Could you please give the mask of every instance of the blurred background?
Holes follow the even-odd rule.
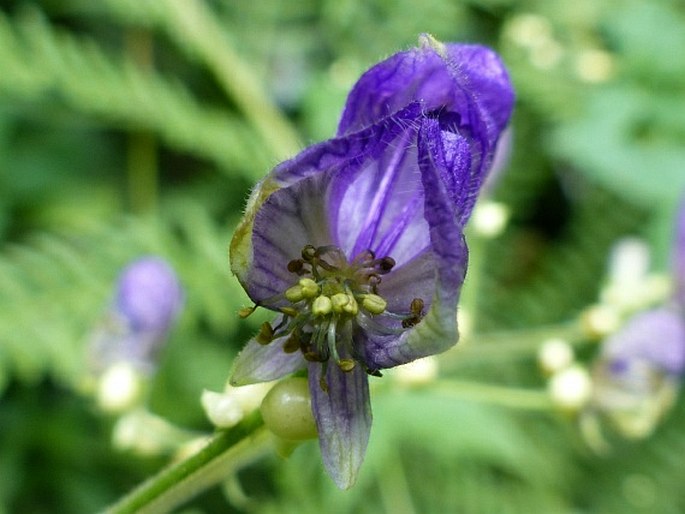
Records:
[[[664,407],[654,399],[659,416],[639,437],[606,427],[586,392],[601,339],[621,326],[626,311],[609,304],[601,289],[611,278],[610,256],[617,242],[630,235],[651,253],[650,264],[639,250],[637,269],[648,269],[653,287],[636,287],[633,311],[666,300],[675,211],[685,185],[685,6],[678,0],[462,0],[297,0],[282,2],[275,0],[1,0],[0,6],[0,513],[80,513],[101,510],[166,463],[182,439],[213,430],[199,401],[203,389],[222,391],[235,354],[259,326],[259,315],[240,321],[236,313],[248,301],[228,268],[227,247],[251,186],[274,165],[309,144],[332,136],[348,90],[364,69],[392,53],[416,44],[418,33],[429,32],[442,41],[478,42],[497,48],[510,69],[517,93],[510,158],[483,201],[483,227],[471,227],[472,260],[462,309],[463,347],[432,363],[427,379],[398,374],[374,380],[374,424],[369,450],[358,484],[349,492],[338,492],[323,472],[316,442],[304,443],[288,460],[265,457],[184,507],[183,512],[328,513],[677,513],[685,510],[685,405],[677,398]],[[145,255],[158,255],[173,267],[184,290],[184,306],[143,378],[145,412],[156,421],[137,426],[129,439],[121,435],[122,409],[110,408],[98,392],[100,376],[89,364],[94,336],[108,330],[119,273],[132,260]],[[540,364],[540,349],[551,340],[566,358],[562,365]],[[550,375],[569,366],[578,371],[556,397]],[[597,418],[602,436],[588,427]]]

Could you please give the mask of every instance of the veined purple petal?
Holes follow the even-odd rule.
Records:
[[[619,367],[621,363],[627,364],[634,361],[642,361],[660,370],[675,375],[681,375],[685,370],[685,320],[680,312],[665,307],[641,313],[635,316],[619,331],[606,340],[602,348],[602,355],[604,359]]]
[[[355,199],[346,195],[351,183],[358,177],[372,176],[372,170],[378,170],[373,176],[379,176],[383,171],[377,163],[390,153],[390,148],[406,131],[408,126],[416,126],[421,113],[418,105],[414,104],[366,129],[354,134],[317,144],[300,153],[297,157],[276,167],[265,184],[279,185],[254,212],[249,237],[249,250],[244,249],[246,235],[244,231],[237,232],[238,244],[231,243],[231,264],[238,257],[242,263],[246,252],[251,253],[244,270],[234,270],[251,298],[258,303],[268,299],[292,285],[293,275],[287,271],[287,262],[298,257],[305,244],[339,244],[340,234],[347,226],[359,234],[358,217],[366,209],[361,202],[352,204]],[[341,220],[339,211],[346,197],[353,210],[345,213],[350,218]],[[391,221],[387,221],[377,229],[379,239]],[[395,207],[398,202],[394,198],[391,203]],[[412,219],[420,214],[410,213]]]
[[[330,363],[325,372],[321,363],[310,363],[309,368],[309,385],[312,398],[312,410],[315,417],[319,435],[320,447],[325,468],[339,488],[348,489],[356,482],[359,470],[364,458],[371,428],[372,418],[367,374],[359,365],[349,372],[342,372],[335,363]],[[327,390],[322,389],[322,377],[325,381]]]
[[[436,265],[433,295],[430,309],[422,321],[414,328],[405,332],[398,337],[370,330],[358,337],[365,339],[357,344],[363,354],[364,362],[372,369],[382,369],[406,363],[424,356],[442,352],[457,342],[456,310],[460,289],[464,279],[468,254],[459,221],[444,183],[441,177],[446,171],[447,163],[437,120],[425,120],[419,132],[418,142],[419,164],[424,192],[424,215],[429,227],[432,254]]]
[[[445,114],[453,113],[459,116],[463,125],[474,125],[474,129],[485,132],[489,145],[493,145],[501,132],[507,124],[513,106],[514,94],[507,72],[499,57],[490,49],[477,45],[451,44],[439,44],[427,36],[422,36],[420,47],[396,54],[369,69],[358,81],[348,97],[337,134],[343,134],[358,130],[400,109],[411,102],[420,101],[427,112],[438,110]]]
[[[448,190],[454,201],[462,201],[459,208],[462,222],[468,218],[479,190],[492,163],[498,139],[508,122],[514,102],[513,90],[507,72],[498,56],[490,49],[477,45],[439,44],[427,36],[422,36],[420,47],[396,54],[368,70],[359,80],[350,94],[338,130],[341,135],[368,125],[378,118],[395,112],[410,102],[420,101],[427,115],[440,119],[447,161],[456,158],[467,160],[469,173],[456,180],[446,177]]]
[[[283,347],[287,337],[281,337],[264,346],[252,338],[234,360],[230,381],[231,385],[238,386],[275,380],[304,368],[306,363],[300,352],[288,353],[284,352]]]
[[[417,129],[414,123],[393,140],[379,142],[377,158],[365,162],[352,173],[333,176],[332,188],[335,200],[331,204],[330,219],[335,231],[335,242],[351,257],[371,248],[378,256],[393,256],[399,268],[420,253],[429,245],[428,228],[423,216],[422,207],[423,188],[421,183],[415,144]]]

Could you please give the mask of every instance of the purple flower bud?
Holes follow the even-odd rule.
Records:
[[[671,407],[680,384],[680,379],[685,369],[685,321],[679,312],[664,307],[636,315],[619,331],[604,342],[599,359],[593,369],[594,389],[592,407],[599,413],[609,420],[622,435],[635,438],[646,437]]]
[[[91,350],[91,366],[95,373],[100,373],[110,366],[120,362],[126,362],[143,372],[152,372],[157,352],[164,341],[183,304],[183,291],[174,270],[162,259],[150,256],[139,259],[129,264],[121,273],[118,279],[113,303],[108,312],[105,322],[98,327],[92,335]]]
[[[685,369],[685,321],[680,313],[665,307],[638,314],[635,316],[618,332],[607,339],[602,348],[602,357],[610,363],[616,375],[620,375],[624,370],[629,369],[631,362],[641,361],[658,370],[673,375],[681,375]]]
[[[130,264],[124,269],[119,277],[115,303],[115,310],[124,317],[131,328],[137,332],[144,332],[149,331],[164,335],[176,317],[183,302],[183,294],[175,272],[166,262],[159,258],[153,257],[144,257]]]

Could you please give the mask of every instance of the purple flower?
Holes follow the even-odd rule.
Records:
[[[593,407],[611,420],[624,435],[632,437],[643,437],[651,432],[656,424],[672,405],[685,370],[685,203],[678,212],[673,256],[674,268],[675,293],[671,302],[663,306],[636,314],[616,333],[603,342],[600,356],[593,369],[594,385]]]
[[[124,268],[119,276],[113,302],[109,310],[106,323],[98,329],[94,335],[91,349],[94,371],[101,371],[118,362],[127,362],[143,372],[152,371],[156,354],[165,339],[183,304],[183,293],[175,272],[163,259],[150,256],[138,259]]]
[[[467,250],[462,233],[513,107],[513,91],[505,68],[495,53],[481,46],[438,43],[429,36],[421,36],[420,47],[396,54],[371,68],[358,81],[348,97],[336,137],[310,147],[275,168],[255,189],[231,244],[231,268],[255,304],[279,313],[273,324],[266,323],[236,359],[231,382],[235,385],[266,381],[306,368],[324,465],[340,489],[354,484],[366,449],[372,420],[367,375],[379,375],[381,370],[446,350],[457,342],[456,308],[467,265]]]
[[[635,315],[620,331],[604,341],[600,357],[593,368],[594,392],[591,407],[604,416],[626,437],[641,438],[649,435],[674,402],[682,374],[685,370],[685,321],[680,312],[667,306]]]

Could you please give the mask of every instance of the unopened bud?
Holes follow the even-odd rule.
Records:
[[[293,441],[309,439],[316,437],[317,431],[311,408],[311,396],[306,378],[288,378],[278,383],[271,389],[262,402],[261,411],[264,422],[267,428],[277,436],[283,439]]]

